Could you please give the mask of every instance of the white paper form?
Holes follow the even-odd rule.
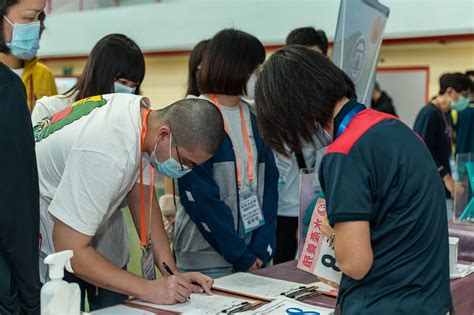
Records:
[[[129,301],[132,304],[149,307],[156,309],[169,311],[186,314],[217,314],[225,310],[231,309],[246,302],[255,303],[256,301],[250,299],[231,297],[215,294],[211,296],[204,294],[197,294],[193,293],[190,297],[192,298],[186,302],[173,305],[163,305],[146,302],[139,300]]]
[[[82,313],[83,315],[85,314],[98,315],[154,315],[155,313],[123,305],[118,305],[94,311],[90,313]]]
[[[316,284],[304,284],[265,277],[248,273],[239,272],[231,275],[215,279],[213,287],[215,289],[238,294],[264,300],[270,301],[278,297],[282,294],[299,288],[311,286]]]

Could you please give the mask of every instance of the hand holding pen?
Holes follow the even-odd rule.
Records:
[[[207,293],[208,295],[212,295],[211,289],[214,282],[212,278],[197,272],[187,272],[185,273],[177,273],[176,276],[182,278],[186,280],[190,286],[192,293]],[[167,264],[164,261],[162,264],[164,269],[170,276],[175,274]]]

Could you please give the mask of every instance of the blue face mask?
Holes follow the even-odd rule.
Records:
[[[459,98],[457,102],[452,102],[452,108],[458,111],[458,112],[462,111],[468,107],[469,105],[469,100],[468,98],[463,96],[459,96]]]
[[[114,93],[122,93],[131,94],[135,94],[136,90],[136,87],[133,87],[133,88],[122,84],[118,82],[114,82]]]
[[[11,43],[7,43],[7,47],[11,50],[11,54],[22,60],[31,60],[36,56],[39,48],[40,21],[24,24],[20,24],[11,22],[5,15],[4,18],[13,28],[12,37]]]
[[[160,173],[165,176],[175,179],[177,179],[189,173],[192,169],[186,166],[182,165],[174,159],[171,155],[171,144],[172,136],[170,132],[170,145],[169,150],[170,158],[161,163],[157,161],[156,153],[157,142],[150,157],[150,161],[155,169]]]

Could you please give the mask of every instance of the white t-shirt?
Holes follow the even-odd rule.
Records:
[[[286,157],[275,152],[274,151],[276,165],[279,171],[279,183],[278,188],[279,192],[278,215],[286,217],[298,217],[300,209],[300,169],[295,154],[291,154],[290,157]],[[319,171],[319,166],[327,146],[330,142],[330,137],[324,134],[322,134],[312,138],[314,143],[303,146],[302,152],[307,168],[314,168],[316,173]]]
[[[130,255],[128,235],[127,229],[123,220],[123,216],[121,211],[117,211],[112,216],[97,232],[92,241],[93,245],[97,250],[100,253],[110,261],[121,268],[128,262]],[[65,109],[74,102],[77,92],[68,96],[60,95],[48,97],[44,97],[37,101],[32,113],[31,116],[33,126],[46,117],[51,116]]]
[[[41,250],[43,256],[55,252],[52,240],[53,216],[67,225],[85,235],[94,236],[107,222],[122,203],[139,178],[140,144],[141,123],[140,104],[147,106],[148,101],[140,96],[124,94],[111,94],[86,99],[72,104],[68,109],[58,113],[50,119],[42,121],[34,127],[40,192],[40,229],[43,239]],[[42,282],[45,280],[45,269],[41,258],[40,262]],[[145,172],[144,183],[149,184],[149,173]],[[145,171],[149,169],[147,160],[143,166]]]
[[[34,108],[31,114],[31,118],[33,126],[38,122],[44,118],[52,115],[67,108],[71,104],[74,102],[77,92],[73,94],[67,96],[63,95],[49,96],[45,96],[38,100],[37,100]]]
[[[21,79],[24,72],[24,68],[12,69],[11,67],[11,70],[15,73],[16,73]]]

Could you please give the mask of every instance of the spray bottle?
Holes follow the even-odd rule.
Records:
[[[45,258],[44,263],[49,265],[49,276],[50,280],[45,283],[41,290],[41,315],[57,315],[61,314],[78,315],[80,314],[80,305],[81,295],[79,286],[75,283],[70,284],[62,279],[64,275],[64,267],[70,272],[73,272],[70,261],[73,256],[73,250],[67,250],[49,255]]]

